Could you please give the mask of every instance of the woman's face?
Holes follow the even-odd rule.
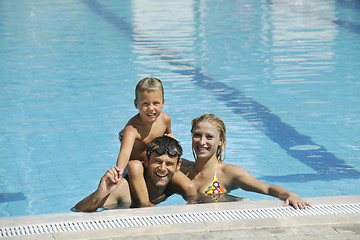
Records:
[[[218,148],[218,147],[221,143],[221,140],[217,128],[209,122],[207,121],[203,121],[201,122],[200,122],[194,127],[192,137],[192,148],[193,148],[198,159],[201,158],[210,158],[215,155],[216,158],[216,152]]]

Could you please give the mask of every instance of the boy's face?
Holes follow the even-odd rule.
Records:
[[[162,96],[162,92],[160,91],[144,91],[138,94],[138,101],[136,100],[134,101],[135,105],[136,108],[139,109],[140,116],[142,120],[144,120],[148,122],[152,122],[156,120],[159,116],[164,106],[165,101]]]
[[[150,154],[150,159],[144,162],[146,169],[145,171],[147,172],[146,177],[150,182],[152,184],[158,188],[163,188],[167,186],[167,185],[171,180],[176,171],[180,169],[181,164],[181,160],[180,158],[178,162],[178,156],[171,157],[170,155],[165,152],[164,154],[160,155],[159,156],[158,154],[154,152]]]

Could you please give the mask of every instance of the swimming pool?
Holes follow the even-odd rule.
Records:
[[[49,0],[35,1],[16,0],[0,2],[0,80],[2,93],[0,99],[0,147],[0,217],[34,215],[69,212],[72,206],[95,189],[102,174],[115,163],[119,148],[117,133],[137,110],[133,107],[134,88],[138,80],[147,76],[156,76],[164,81],[166,103],[164,109],[172,118],[173,131],[184,147],[184,157],[192,160],[191,149],[190,123],[193,118],[208,111],[220,116],[227,125],[227,162],[243,166],[259,179],[288,188],[303,197],[348,195],[359,194],[360,176],[360,81],[360,47],[359,3],[355,1],[306,0],[302,1],[217,1],[213,0],[151,1],[130,0],[118,1],[87,0],[54,2]],[[236,190],[232,194],[258,200],[270,197]],[[161,205],[184,204],[180,198],[172,197]]]

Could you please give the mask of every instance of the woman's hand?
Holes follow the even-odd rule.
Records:
[[[311,207],[311,205],[302,199],[296,194],[295,193],[291,193],[289,197],[286,200],[284,204],[284,206],[288,206],[291,205],[296,209],[305,209],[307,207]]]

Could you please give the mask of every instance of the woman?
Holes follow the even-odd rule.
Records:
[[[259,180],[254,177],[246,170],[238,166],[224,163],[226,140],[226,130],[225,125],[220,118],[212,114],[205,114],[192,121],[192,147],[195,163],[184,159],[181,170],[192,180],[198,193],[204,193],[213,196],[220,196],[233,190],[240,188],[247,191],[251,191],[269,195],[279,198],[285,201],[285,206],[292,205],[293,207],[302,209],[310,205],[299,197],[298,195],[278,186],[270,185]]]

